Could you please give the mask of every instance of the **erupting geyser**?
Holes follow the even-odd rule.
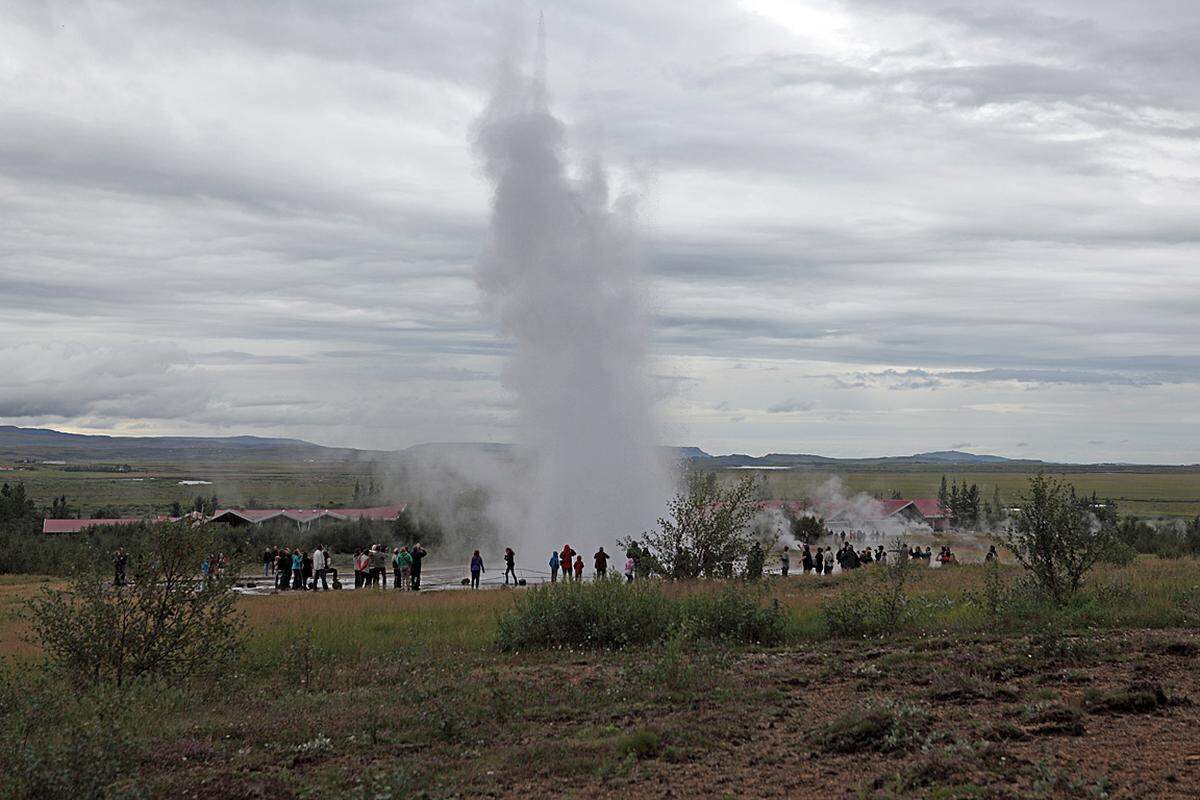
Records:
[[[497,318],[505,334],[515,338],[516,348],[505,373],[505,383],[517,393],[522,464],[528,473],[516,477],[526,518],[523,531],[512,531],[527,551],[534,546],[545,554],[566,540],[587,556],[596,545],[611,546],[617,537],[650,527],[663,506],[669,480],[659,449],[647,372],[648,312],[634,229],[634,204],[630,198],[611,199],[604,167],[593,161],[579,181],[569,176],[564,125],[550,113],[547,98],[541,31],[535,75],[528,77],[511,64],[502,67],[498,87],[479,123],[476,145],[494,189],[489,245],[476,274],[486,310]]]

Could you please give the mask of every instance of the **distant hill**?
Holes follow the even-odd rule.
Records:
[[[113,461],[136,460],[280,460],[301,459],[324,460],[356,460],[369,456],[370,452],[344,448],[328,448],[298,439],[260,437],[243,435],[227,437],[137,437],[75,434],[46,429],[0,426],[0,459],[13,460]]]
[[[953,463],[1003,463],[1015,460],[995,455],[982,455],[953,450],[948,451],[938,451],[916,454],[910,457],[912,460],[924,462]]]
[[[993,455],[980,455],[956,451],[936,451],[905,456],[892,456],[869,458],[837,458],[811,454],[789,454],[773,453],[758,457],[741,454],[696,457],[692,461],[705,466],[734,468],[739,467],[847,467],[866,466],[954,464],[974,465],[1041,464],[1045,462],[1030,460],[1016,460]]]
[[[0,426],[0,464],[12,461],[65,461],[69,463],[108,463],[198,461],[372,461],[411,458],[432,458],[439,454],[487,453],[507,457],[514,447],[506,443],[450,442],[418,444],[398,452],[328,447],[293,438],[275,438],[244,435],[224,437],[151,436],[145,437],[71,434],[49,429]],[[948,450],[869,458],[838,458],[806,453],[770,453],[761,457],[742,454],[712,455],[695,446],[662,447],[671,457],[709,468],[785,468],[802,470],[841,469],[878,470],[901,469],[921,470],[956,465],[979,470],[1019,470],[1052,466],[1080,471],[1144,469],[1155,465],[1111,464],[1069,464]],[[1185,469],[1162,464],[1155,469]]]
[[[485,453],[507,457],[513,452],[514,445],[504,443],[440,442],[442,443],[424,443],[411,446],[400,452],[403,456],[426,457],[463,455],[473,453]],[[667,451],[676,458],[687,460],[713,458],[699,447],[664,447],[660,448]]]

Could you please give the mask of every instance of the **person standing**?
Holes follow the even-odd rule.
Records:
[[[790,554],[788,546],[785,545],[781,554],[781,573],[784,578],[788,577],[790,566]]]
[[[315,581],[312,581],[314,573],[314,562],[312,556],[306,551],[302,553],[302,572],[303,588],[307,591],[310,587],[311,580],[311,586],[315,591]]]
[[[628,555],[625,565],[625,577],[627,583],[631,583],[634,581],[635,561],[632,555]]]
[[[600,547],[594,557],[595,579],[602,580],[606,577],[607,569],[607,563],[609,559],[609,555],[605,552],[603,547]]]
[[[323,590],[328,591],[327,574],[328,567],[322,547],[319,545],[314,548],[312,555],[312,564],[314,579],[312,584],[315,591],[319,580]]]
[[[412,589],[411,581],[412,565],[413,562],[412,555],[406,546],[402,546],[399,550],[396,557],[398,561],[398,572],[395,582],[395,589],[403,591]]]
[[[505,566],[504,579],[504,585],[507,586],[510,573],[515,587],[517,584],[517,577],[515,573],[515,552],[510,548],[506,547],[504,557]]]
[[[472,589],[479,589],[480,577],[485,570],[483,561],[479,551],[475,550],[470,562],[471,584]]]
[[[290,572],[291,556],[285,549],[276,547],[276,554],[275,564],[276,576],[276,588],[281,591],[287,590],[289,586],[291,570]]]
[[[821,575],[823,572],[824,561],[825,559],[824,550],[822,547],[818,547],[814,556],[813,561],[814,568],[817,575]]]
[[[558,551],[552,551],[550,558],[548,563],[551,571],[551,583],[556,583],[560,564],[559,555]]]
[[[128,557],[123,548],[118,548],[113,557],[114,573],[114,586],[120,587],[125,585]]]
[[[293,551],[291,559],[292,579],[292,588],[296,590],[303,590],[303,558],[299,549]]]
[[[564,581],[570,581],[573,563],[574,550],[568,544],[564,544],[560,556],[560,567],[562,571]]]
[[[577,554],[575,557],[574,567],[575,579],[576,582],[581,582],[584,569],[584,562],[581,555]]]
[[[428,554],[418,541],[409,552],[411,557],[411,589],[415,591],[420,590],[422,563],[422,559]]]
[[[385,591],[387,587],[386,578],[389,558],[384,545],[377,545],[373,557],[373,563],[375,578],[375,584]]]
[[[365,579],[365,575],[363,569],[363,553],[361,549],[356,549],[353,557],[354,581],[355,588],[359,589],[363,587]]]
[[[809,546],[806,542],[803,547],[802,558],[802,566],[804,574],[809,574],[812,570],[814,566],[814,560]]]
[[[264,578],[269,575],[275,559],[275,555],[270,548],[265,548],[262,559],[264,572]]]

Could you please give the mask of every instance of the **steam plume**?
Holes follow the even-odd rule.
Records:
[[[594,160],[579,181],[569,175],[564,124],[549,112],[543,29],[539,23],[538,51],[532,78],[509,64],[501,68],[496,90],[478,126],[476,147],[494,189],[489,246],[476,273],[485,308],[517,344],[504,378],[518,398],[522,473],[519,490],[527,518],[518,542],[548,554],[551,547],[569,541],[579,551],[649,527],[660,510],[669,484],[660,456],[646,369],[648,328],[644,283],[636,246],[634,204],[630,198],[611,199],[605,168]]]

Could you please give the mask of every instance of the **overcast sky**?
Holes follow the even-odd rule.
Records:
[[[694,2],[545,0],[552,99],[580,158],[603,156],[620,186],[638,196],[655,319],[653,349],[665,441],[720,452],[814,452],[848,457],[952,448],[1058,460],[1200,462],[1200,5],[1193,0],[857,0]],[[489,192],[469,143],[511,15],[505,3],[344,0],[340,2],[73,2],[0,0],[0,423],[88,432],[287,435],[335,445],[393,449],[425,441],[512,440],[512,398],[500,379],[509,344],[482,315],[472,274],[486,236]],[[537,6],[529,6],[518,34],[532,40]]]

